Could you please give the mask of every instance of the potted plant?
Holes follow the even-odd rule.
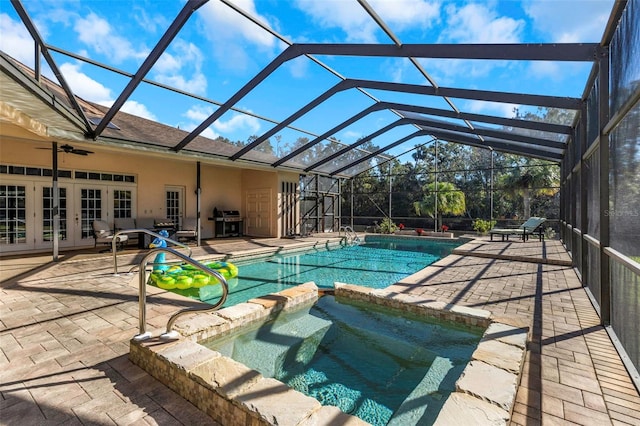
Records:
[[[421,228],[416,228],[415,231],[419,237],[420,236],[423,234],[423,229]]]

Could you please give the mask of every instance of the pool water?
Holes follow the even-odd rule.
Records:
[[[366,243],[350,246],[338,246],[297,253],[277,255],[264,259],[238,262],[231,260],[238,268],[239,273],[237,278],[230,280],[230,293],[224,306],[232,306],[260,296],[281,291],[287,288],[312,281],[321,289],[332,289],[335,281],[375,288],[384,288],[422,269],[450,253],[460,242],[408,239],[379,238],[367,236]],[[220,298],[219,286],[207,286],[200,289],[189,289],[178,293],[199,299],[205,302],[214,303]]]
[[[333,405],[374,425],[432,424],[449,394],[455,390],[455,383],[469,360],[481,337],[482,329],[465,327],[445,322],[409,316],[398,316],[377,307],[338,302],[332,296],[323,296],[315,305],[294,313],[284,313],[273,321],[227,337],[203,344],[256,370],[265,376],[278,379],[295,389],[318,400],[322,405]]]

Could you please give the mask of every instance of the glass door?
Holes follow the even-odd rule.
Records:
[[[36,205],[35,212],[35,242],[36,248],[45,248],[52,247],[54,236],[53,232],[54,220],[54,213],[53,188],[50,183],[35,183],[35,201]],[[71,220],[72,206],[72,201],[71,197],[72,185],[64,184],[58,185],[59,193],[59,200],[58,209],[60,217],[59,242],[59,247],[69,247],[74,245],[74,231]]]
[[[78,205],[76,209],[73,225],[75,233],[75,245],[86,245],[93,242],[94,238],[93,227],[93,221],[98,220],[103,220],[112,225],[108,219],[106,198],[107,192],[106,186],[76,185],[76,189]]]
[[[0,252],[27,249],[33,244],[33,238],[28,238],[27,213],[28,208],[27,191],[27,186],[23,184],[0,184]]]
[[[184,209],[184,187],[171,186],[166,187],[166,213],[165,217],[173,222],[178,229],[180,229],[182,224],[182,220]]]

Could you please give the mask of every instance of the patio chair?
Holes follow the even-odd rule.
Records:
[[[93,230],[95,243],[94,247],[97,247],[98,244],[107,244],[108,248],[104,250],[100,251],[101,253],[111,251],[114,235],[106,221],[98,220],[92,223]],[[129,240],[127,235],[119,235],[116,240],[116,250],[124,248],[124,243]]]
[[[517,235],[521,237],[523,241],[527,241],[530,235],[537,235],[540,241],[544,241],[544,235],[542,225],[546,220],[546,218],[538,217],[530,217],[529,219],[517,228],[494,228],[489,231],[492,242],[494,235],[499,235],[502,237],[502,241],[505,241],[505,236],[507,241],[510,235]]]
[[[133,218],[114,218],[114,231],[117,232],[122,230],[133,229],[137,228],[136,224],[136,220]],[[139,237],[137,233],[131,233],[127,234],[129,244],[130,243],[139,243]]]
[[[179,241],[182,240],[186,240],[197,239],[197,219],[190,217],[183,220],[182,229],[178,230],[174,235],[175,239]]]

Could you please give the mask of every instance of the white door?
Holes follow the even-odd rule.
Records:
[[[53,188],[51,182],[45,183],[40,182],[35,183],[34,194],[34,228],[35,248],[39,249],[52,247],[53,241],[53,223],[54,217]],[[59,238],[59,247],[63,248],[68,247],[72,247],[75,243],[75,237],[73,197],[74,186],[68,183],[62,184],[59,183],[59,210],[60,219]]]
[[[75,246],[84,246],[94,244],[93,221],[102,220],[112,226],[113,219],[109,217],[108,200],[108,189],[107,185],[76,184],[75,195],[75,209],[74,216],[71,221],[71,226],[73,230]]]
[[[180,229],[182,225],[182,220],[184,213],[184,200],[185,188],[181,186],[168,186],[165,188],[166,198],[166,212],[165,217],[173,221],[174,224]]]
[[[3,175],[3,182],[0,186],[0,253],[23,250],[27,250],[33,247],[34,241],[32,228],[33,218],[33,197],[28,195],[32,193],[33,186],[23,182],[13,182],[5,180]]]
[[[246,192],[246,234],[252,236],[258,236],[265,237],[272,236],[271,229],[271,218],[272,200],[271,189],[263,189],[251,190]]]

